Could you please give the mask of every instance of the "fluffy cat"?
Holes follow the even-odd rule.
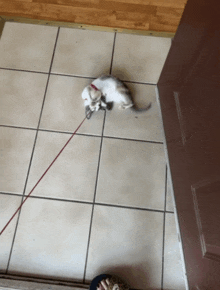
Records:
[[[133,101],[129,90],[124,83],[117,78],[110,75],[104,75],[94,80],[90,85],[85,87],[82,93],[82,97],[84,101],[84,104],[87,118],[89,119],[94,111],[97,111],[101,109],[108,109],[108,110],[112,109],[113,104],[115,103],[119,104],[119,109],[126,109],[130,108],[136,111],[144,111],[150,109],[151,103],[146,108],[138,109]]]

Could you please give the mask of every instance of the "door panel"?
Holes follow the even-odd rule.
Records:
[[[220,289],[220,31],[219,10],[215,1],[205,0],[188,0],[185,10],[157,86],[162,115],[173,187],[177,213],[179,223],[188,280],[189,289],[205,289],[214,290]]]
[[[219,226],[220,216],[219,205],[216,201],[216,197],[219,193],[220,184],[220,180],[212,180],[208,179],[191,186],[192,190],[194,203],[194,207],[200,239],[200,245],[202,252],[204,258],[220,261],[220,237]]]

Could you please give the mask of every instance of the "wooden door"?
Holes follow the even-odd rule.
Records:
[[[212,0],[188,0],[187,4],[157,86],[163,121],[170,169],[178,219],[179,223],[188,280],[189,289],[202,290],[220,290],[220,284],[220,8],[220,2]]]

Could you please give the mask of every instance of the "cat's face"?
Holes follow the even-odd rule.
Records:
[[[101,95],[102,97],[101,91],[97,90],[96,90],[90,86],[88,86],[83,90],[82,95],[83,100],[84,98],[84,105],[90,107],[91,111],[98,111],[100,109],[101,99]]]

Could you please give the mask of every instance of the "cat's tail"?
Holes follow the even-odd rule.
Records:
[[[145,112],[146,111],[150,109],[152,105],[152,103],[149,103],[146,107],[140,108],[135,104],[130,108],[131,110],[137,113]]]

